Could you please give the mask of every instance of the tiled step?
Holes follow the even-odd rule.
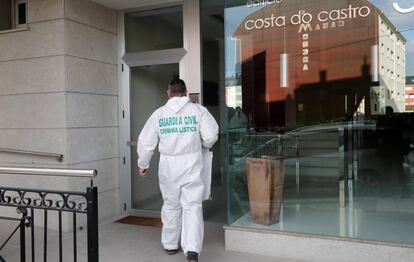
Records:
[[[299,160],[299,165],[302,167],[326,167],[337,168],[340,164],[340,159],[337,157],[301,157],[297,160]],[[296,158],[288,158],[290,159],[286,159],[285,164],[286,167],[291,166],[295,166],[296,164]]]
[[[300,167],[299,175],[302,177],[306,176],[325,177],[330,177],[339,178],[339,170],[336,166],[336,168],[328,167]],[[285,168],[286,176],[294,176],[296,175],[296,171],[295,167],[291,166],[289,166]]]

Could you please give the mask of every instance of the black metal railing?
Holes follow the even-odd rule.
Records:
[[[59,262],[63,261],[64,248],[63,245],[63,232],[62,228],[63,222],[63,213],[69,213],[69,217],[72,221],[73,253],[73,261],[77,262],[78,256],[78,252],[77,219],[78,215],[86,215],[87,219],[87,262],[99,262],[98,223],[98,189],[91,182],[91,186],[86,189],[86,192],[69,192],[18,188],[0,187],[0,207],[16,207],[18,211],[22,214],[21,218],[0,217],[0,220],[18,221],[19,223],[15,230],[12,231],[10,235],[0,247],[0,262],[6,261],[1,255],[1,251],[15,233],[20,229],[20,262],[26,262],[26,228],[30,228],[31,237],[30,248],[31,257],[30,261],[35,262],[37,250],[36,251],[37,242],[35,238],[35,210],[40,210],[43,214],[43,261],[47,262],[48,258],[48,227],[49,223],[48,218],[50,213],[57,212],[58,222],[58,252]],[[65,170],[65,177],[69,175],[71,170]],[[90,176],[96,176],[96,172],[94,169]],[[81,172],[81,170],[75,170],[74,176],[76,176],[76,172]],[[67,254],[65,262],[71,256]],[[82,173],[83,178],[86,175]],[[49,173],[47,175],[53,175]]]
[[[0,241],[1,244],[0,249],[0,262],[6,262],[6,260],[1,256],[1,252],[6,245],[10,240],[17,232],[19,229],[20,231],[20,255],[21,257],[25,257],[25,227],[30,225],[31,221],[29,217],[28,219],[27,213],[27,209],[18,207],[16,210],[18,214],[22,214],[21,218],[9,217],[1,217],[0,215],[0,220],[12,221],[13,222],[18,222],[18,224],[11,233],[7,237],[2,244]]]

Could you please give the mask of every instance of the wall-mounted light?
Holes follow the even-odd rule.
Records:
[[[284,25],[283,30],[283,53],[280,54],[280,87],[283,88],[288,88],[288,55],[286,49],[286,25]],[[285,17],[286,15],[286,7],[287,6],[283,5],[283,10]]]
[[[286,53],[282,53],[280,56],[280,87],[285,88],[289,87],[288,86],[288,54]]]
[[[379,80],[379,63],[378,54],[379,50],[378,45],[375,45],[371,46],[371,76],[372,82],[378,82]]]

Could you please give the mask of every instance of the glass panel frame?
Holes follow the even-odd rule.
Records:
[[[183,5],[175,5],[161,8],[125,13],[126,53],[143,52],[166,49],[183,48],[184,44],[183,19]]]
[[[190,92],[199,94],[201,91],[201,57],[200,53],[201,46],[199,37],[200,33],[199,0],[187,1],[176,0],[163,4],[148,4],[148,6],[142,5],[137,9],[121,11],[118,14],[118,53],[119,63],[118,67],[119,95],[118,109],[121,113],[119,124],[119,155],[124,157],[124,164],[120,164],[120,201],[123,212],[140,216],[155,217],[160,217],[160,211],[155,211],[132,208],[131,197],[131,163],[136,161],[136,159],[131,159],[131,150],[130,145],[135,143],[130,141],[131,137],[130,126],[130,95],[129,91],[130,87],[131,67],[136,66],[155,65],[179,63],[180,67],[180,78],[185,79]],[[126,52],[125,39],[125,14],[129,12],[134,12],[173,6],[182,4],[184,15],[183,14],[184,24],[184,44],[183,48],[168,49],[130,53]]]
[[[228,147],[228,222],[230,226],[344,237],[368,240],[414,244],[414,237],[407,233],[414,230],[414,109],[409,100],[414,73],[414,11],[405,5],[406,10],[400,10],[387,1],[308,0],[252,1],[227,0],[225,9],[226,85]],[[283,188],[279,188],[280,178],[284,178]]]

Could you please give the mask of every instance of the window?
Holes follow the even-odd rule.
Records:
[[[27,21],[27,7],[26,0],[2,0],[0,3],[0,31],[15,29],[22,28],[26,25]]]
[[[26,24],[27,22],[27,15],[26,0],[16,0],[15,9],[15,19],[16,27],[19,27]]]
[[[184,34],[183,29],[183,7],[181,5],[145,11],[130,12],[125,15],[126,45],[126,52],[141,52],[165,49],[177,48],[181,48],[184,46],[183,37]],[[146,36],[144,38],[136,36]]]

